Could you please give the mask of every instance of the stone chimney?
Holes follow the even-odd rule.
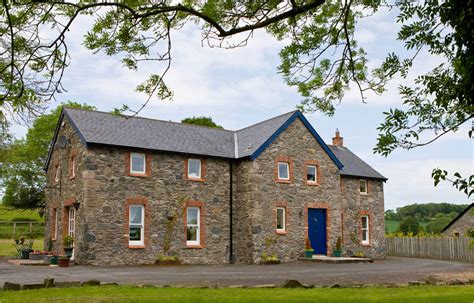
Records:
[[[337,130],[336,128],[335,137],[332,138],[332,144],[336,146],[343,147],[343,137],[340,137],[340,133],[338,128]]]

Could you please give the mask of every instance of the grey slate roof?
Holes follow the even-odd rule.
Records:
[[[235,159],[247,157],[252,155],[265,144],[286,124],[299,113],[293,111],[236,131],[225,130],[166,121],[135,117],[126,118],[103,112],[69,108],[63,108],[63,115],[69,118],[84,144],[88,145],[95,144],[107,145],[193,154]],[[329,145],[330,149],[344,166],[340,174],[351,176],[365,177],[377,179],[387,179],[380,174],[346,148],[341,148]],[[322,140],[321,144],[325,145]]]
[[[361,159],[346,147],[341,147],[333,145],[328,145],[331,150],[344,166],[341,171],[341,175],[355,177],[364,177],[374,179],[388,180],[386,178]]]

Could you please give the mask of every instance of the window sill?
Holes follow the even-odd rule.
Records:
[[[368,196],[368,193],[360,192],[360,195],[363,196]]]
[[[71,176],[70,178],[69,176],[69,180],[73,180],[77,177],[75,176]]]
[[[320,184],[316,182],[306,182],[306,185],[309,186],[319,186]]]
[[[287,231],[285,230],[276,230],[276,234],[279,235],[287,235]]]
[[[131,173],[131,171],[128,175],[128,176],[133,177],[138,177],[145,178],[149,176],[145,173]]]
[[[131,249],[144,249],[145,247],[145,245],[128,245],[128,248]]]
[[[364,247],[369,247],[373,246],[369,243],[365,243],[367,244],[360,244]]]
[[[205,247],[202,245],[186,245],[186,248],[189,249],[201,249]]]
[[[201,182],[205,182],[205,179],[203,178],[192,178],[188,177],[186,178],[185,179],[185,180],[190,181]]]
[[[289,183],[291,183],[291,180],[279,179],[275,180],[279,183],[291,184]]]

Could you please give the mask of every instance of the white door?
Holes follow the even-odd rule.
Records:
[[[73,207],[69,207],[68,224],[68,235],[75,237],[75,208]],[[71,258],[71,260],[74,260],[74,249]],[[75,244],[75,241],[74,242]]]

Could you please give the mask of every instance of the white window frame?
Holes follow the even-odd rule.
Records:
[[[368,181],[365,179],[360,179],[359,182],[359,190],[360,194],[365,195],[369,194],[368,193]],[[364,182],[365,184],[365,191],[361,191],[361,182]]]
[[[362,216],[361,217],[361,244],[364,245],[369,245],[370,243],[370,234],[369,217],[368,215],[364,215]],[[365,219],[366,221],[366,226],[364,229],[363,222]],[[364,239],[364,233],[366,237],[366,240],[362,240]]]
[[[75,235],[75,209],[72,205],[68,210],[68,235],[72,236],[73,238]]]
[[[308,176],[309,169],[310,167],[314,167],[314,173],[315,179],[314,181],[310,180],[307,179],[307,183],[314,184],[318,183],[318,176],[317,178],[318,170],[318,166],[316,165],[307,165],[307,169],[306,173]]]
[[[61,168],[59,164],[58,166],[56,166],[54,178],[54,182],[57,182],[55,183],[59,182],[60,178],[60,172]]]
[[[76,156],[74,155],[72,156],[71,157],[71,162],[70,160],[71,166],[71,176],[73,179],[76,175]]]
[[[54,230],[53,239],[57,239],[58,231],[58,209],[56,208],[54,208]]]
[[[276,231],[279,232],[286,232],[286,208],[284,207],[277,207],[276,210]],[[278,228],[278,214],[279,210],[282,211],[282,228]]]
[[[278,179],[283,180],[290,180],[290,174],[289,163],[287,162],[278,162]],[[280,172],[280,167],[281,163],[282,165],[286,165],[287,171],[287,178],[285,178],[281,177]]]
[[[146,154],[144,153],[130,153],[130,173],[133,174],[146,174]],[[143,158],[143,171],[137,171],[133,170],[133,157],[136,156],[142,156]]]
[[[200,237],[201,225],[200,227],[201,221],[200,219],[201,211],[200,207],[187,207],[186,210],[186,245],[189,246],[199,246],[200,244]],[[197,209],[197,224],[189,224],[188,222],[189,214],[189,210],[192,209]],[[188,240],[187,237],[187,230],[189,226],[193,227],[193,226],[197,228],[196,233],[196,240]]]
[[[193,158],[188,158],[188,160],[187,175],[189,179],[201,179],[202,177],[202,163],[201,159]],[[199,161],[199,175],[197,176],[190,176],[190,165],[191,161]]]
[[[141,204],[132,204],[128,206],[129,208],[129,219],[128,217],[129,223],[129,228],[128,232],[129,244],[131,246],[144,246],[144,239],[145,233],[144,235],[145,225],[145,206]],[[141,209],[141,219],[142,219],[140,223],[132,223],[131,220],[131,211],[132,207],[140,207]],[[130,240],[130,229],[132,226],[135,227],[140,227],[140,239],[142,240]]]

